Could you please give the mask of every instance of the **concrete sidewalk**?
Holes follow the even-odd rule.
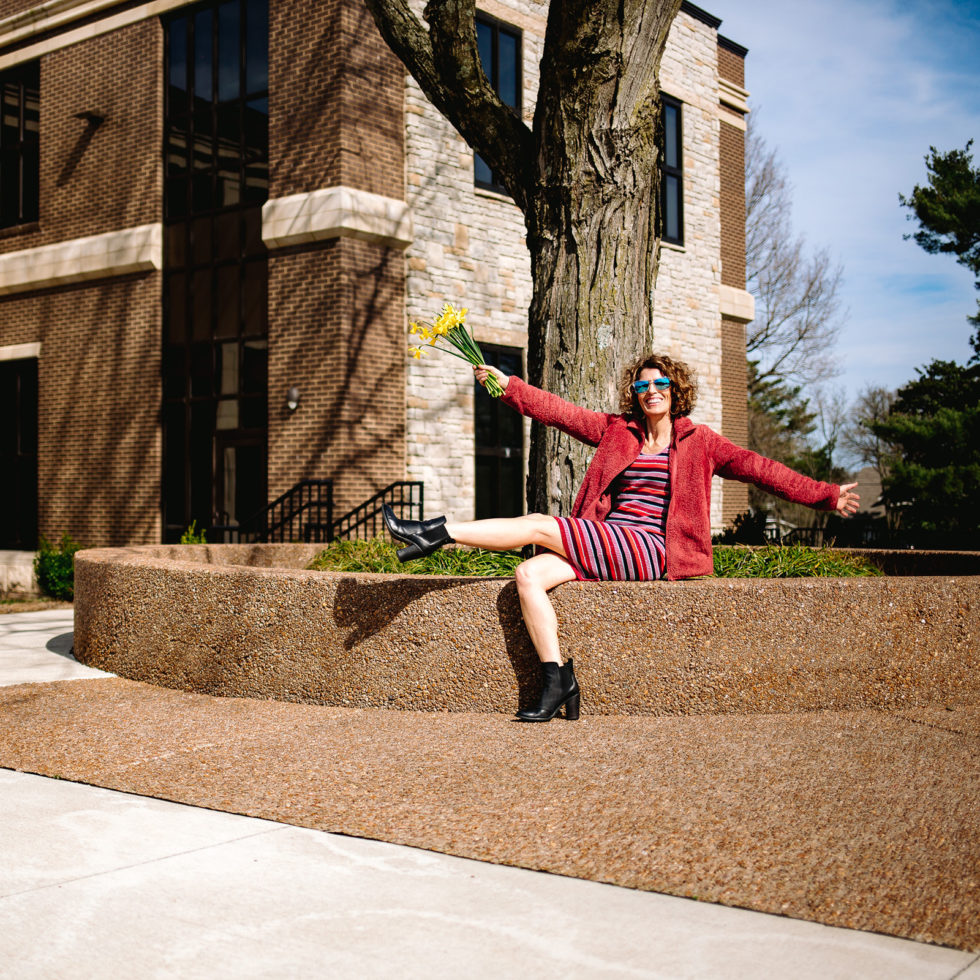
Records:
[[[153,977],[312,976],[400,977],[531,973],[542,976],[949,978],[980,980],[980,956],[936,946],[480,862],[130,795],[59,780],[0,769],[0,832],[4,844],[0,875],[0,929],[4,938],[0,977],[111,977],[135,974]],[[0,615],[0,685],[72,680],[81,685],[101,674],[70,659],[71,611]]]

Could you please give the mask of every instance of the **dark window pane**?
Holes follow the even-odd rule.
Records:
[[[210,169],[213,165],[214,141],[214,132],[212,108],[209,103],[199,102],[195,105],[193,124],[194,128],[193,143],[193,165],[195,169]]]
[[[209,339],[212,333],[211,326],[211,268],[194,271],[193,278],[193,310],[192,315],[193,328],[192,338],[197,341],[204,341]]]
[[[194,220],[191,225],[192,256],[194,265],[205,265],[210,264],[212,252],[212,218],[205,216]]]
[[[268,356],[267,340],[251,340],[244,343],[243,354],[244,358],[241,391],[246,394],[252,394],[265,395],[267,390]]]
[[[164,349],[163,362],[163,374],[164,394],[166,398],[182,398],[186,393],[186,368],[185,359],[186,349],[183,345],[171,344],[166,344]]]
[[[499,497],[498,512],[499,516],[518,516],[523,514],[523,474],[522,457],[501,458],[498,489]]]
[[[477,456],[475,465],[476,487],[475,516],[477,520],[488,519],[501,516],[497,508],[497,495],[494,491],[496,484],[496,458]]]
[[[519,104],[518,87],[519,70],[518,61],[518,40],[514,35],[502,30],[499,32],[498,49],[499,64],[498,69],[498,84],[497,89],[501,99],[506,105],[516,108]]]
[[[217,215],[215,221],[215,236],[213,257],[215,261],[230,260],[237,260],[241,253],[240,230],[241,212],[233,211]]]
[[[248,336],[263,336],[267,334],[267,267],[265,262],[247,264],[245,268],[243,323],[243,333]]]
[[[239,0],[232,0],[218,7],[218,101],[223,102],[240,98],[240,73],[241,69],[240,52]]]
[[[668,104],[664,106],[665,120],[665,162],[668,167],[679,167],[678,126],[678,109],[674,106]]]
[[[209,526],[211,522],[212,507],[213,439],[215,428],[215,403],[210,401],[191,404],[191,424],[189,454],[189,459],[191,478],[191,511],[188,517],[188,521],[197,519],[198,526]]]
[[[476,183],[485,184],[493,184],[493,176],[490,168],[478,154],[474,154],[474,175]]]
[[[477,32],[478,48],[482,66],[487,77],[492,83],[493,79],[493,67],[492,48],[493,30],[489,24],[478,20],[476,26]]]
[[[267,425],[267,401],[265,397],[253,397],[240,400],[240,426],[244,429],[264,429]]]
[[[244,224],[245,254],[263,253],[265,249],[262,240],[262,222],[260,209],[247,209],[244,213]]]
[[[188,213],[188,204],[187,200],[188,180],[184,177],[178,177],[167,180],[166,191],[166,216],[171,219],[182,217]]]
[[[196,398],[209,397],[213,394],[212,378],[214,373],[213,362],[213,348],[208,342],[201,342],[192,344],[189,351],[190,365],[191,396]]]
[[[680,218],[679,179],[671,174],[665,177],[664,222],[664,233],[666,238],[677,241],[680,237]]]
[[[246,93],[251,94],[268,90],[268,0],[247,0],[246,11]]]
[[[187,453],[185,443],[186,433],[185,408],[182,402],[169,403],[164,406],[164,459],[163,488],[165,519],[167,523],[186,527],[189,521],[186,517],[186,459]]]
[[[195,62],[194,95],[196,100],[211,101],[213,93],[213,83],[212,76],[213,66],[212,9],[206,9],[197,13],[194,19],[194,38]]]
[[[23,120],[23,134],[25,140],[37,141],[39,130],[40,98],[38,88],[25,84],[24,91]]]
[[[168,28],[168,84],[171,88],[179,90],[186,90],[187,86],[187,22],[185,17],[178,17],[170,22]]]
[[[233,266],[222,266],[217,269],[217,293],[216,297],[217,311],[216,338],[225,338],[237,337],[240,319],[240,277],[238,264]]]
[[[168,177],[178,175],[186,172],[188,163],[187,154],[187,142],[186,133],[178,131],[171,131],[168,139],[166,153],[166,171]]]
[[[10,81],[2,84],[2,120],[0,120],[0,145],[5,149],[12,149],[20,143],[21,88],[18,81]]]
[[[214,204],[213,173],[209,172],[201,172],[194,174],[192,180],[192,188],[191,207],[194,214],[213,210]]]
[[[187,332],[186,318],[187,278],[184,274],[171,273],[167,280],[168,294],[167,339],[178,343],[186,340]]]

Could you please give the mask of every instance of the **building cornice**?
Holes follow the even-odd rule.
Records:
[[[687,14],[704,23],[711,28],[716,29],[721,25],[722,20],[690,2],[683,0],[680,9],[681,12]]]
[[[751,293],[745,290],[721,284],[719,288],[719,304],[720,314],[723,318],[743,323],[751,322],[755,317],[755,300]]]
[[[8,253],[0,255],[0,296],[9,294],[160,269],[163,265],[162,256],[163,227],[160,222]]]
[[[190,0],[155,0],[130,6],[121,4],[119,0],[50,0],[0,21],[0,70],[167,12],[189,4]],[[73,28],[72,23],[88,20]]]
[[[277,249],[340,237],[353,237],[385,247],[404,249],[413,242],[413,228],[408,205],[402,201],[344,186],[335,186],[311,192],[292,195],[267,201],[262,208],[262,238],[269,249]]]
[[[740,113],[747,114],[750,110],[747,100],[751,94],[745,88],[723,78],[719,78],[719,100],[722,104],[731,108]]]

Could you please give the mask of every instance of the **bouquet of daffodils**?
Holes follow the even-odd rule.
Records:
[[[431,324],[425,321],[414,322],[410,323],[410,334],[419,336],[427,345],[465,360],[474,365],[480,365],[485,363],[481,350],[463,325],[468,309],[456,310],[452,304],[446,302],[441,313]],[[492,373],[487,377],[486,390],[494,397],[500,397],[503,392],[496,377]],[[413,346],[409,348],[410,355],[419,360],[426,352],[421,346]],[[435,346],[441,337],[456,350]]]

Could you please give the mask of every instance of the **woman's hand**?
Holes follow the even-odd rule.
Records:
[[[859,495],[850,491],[857,486],[857,482],[845,485],[839,485],[839,492],[840,490],[836,511],[845,517],[851,516],[858,510],[859,502]]]
[[[473,370],[477,381],[485,387],[487,379],[490,374],[494,375],[498,381],[502,390],[506,390],[510,377],[495,367],[483,364],[485,365],[474,366]]]

